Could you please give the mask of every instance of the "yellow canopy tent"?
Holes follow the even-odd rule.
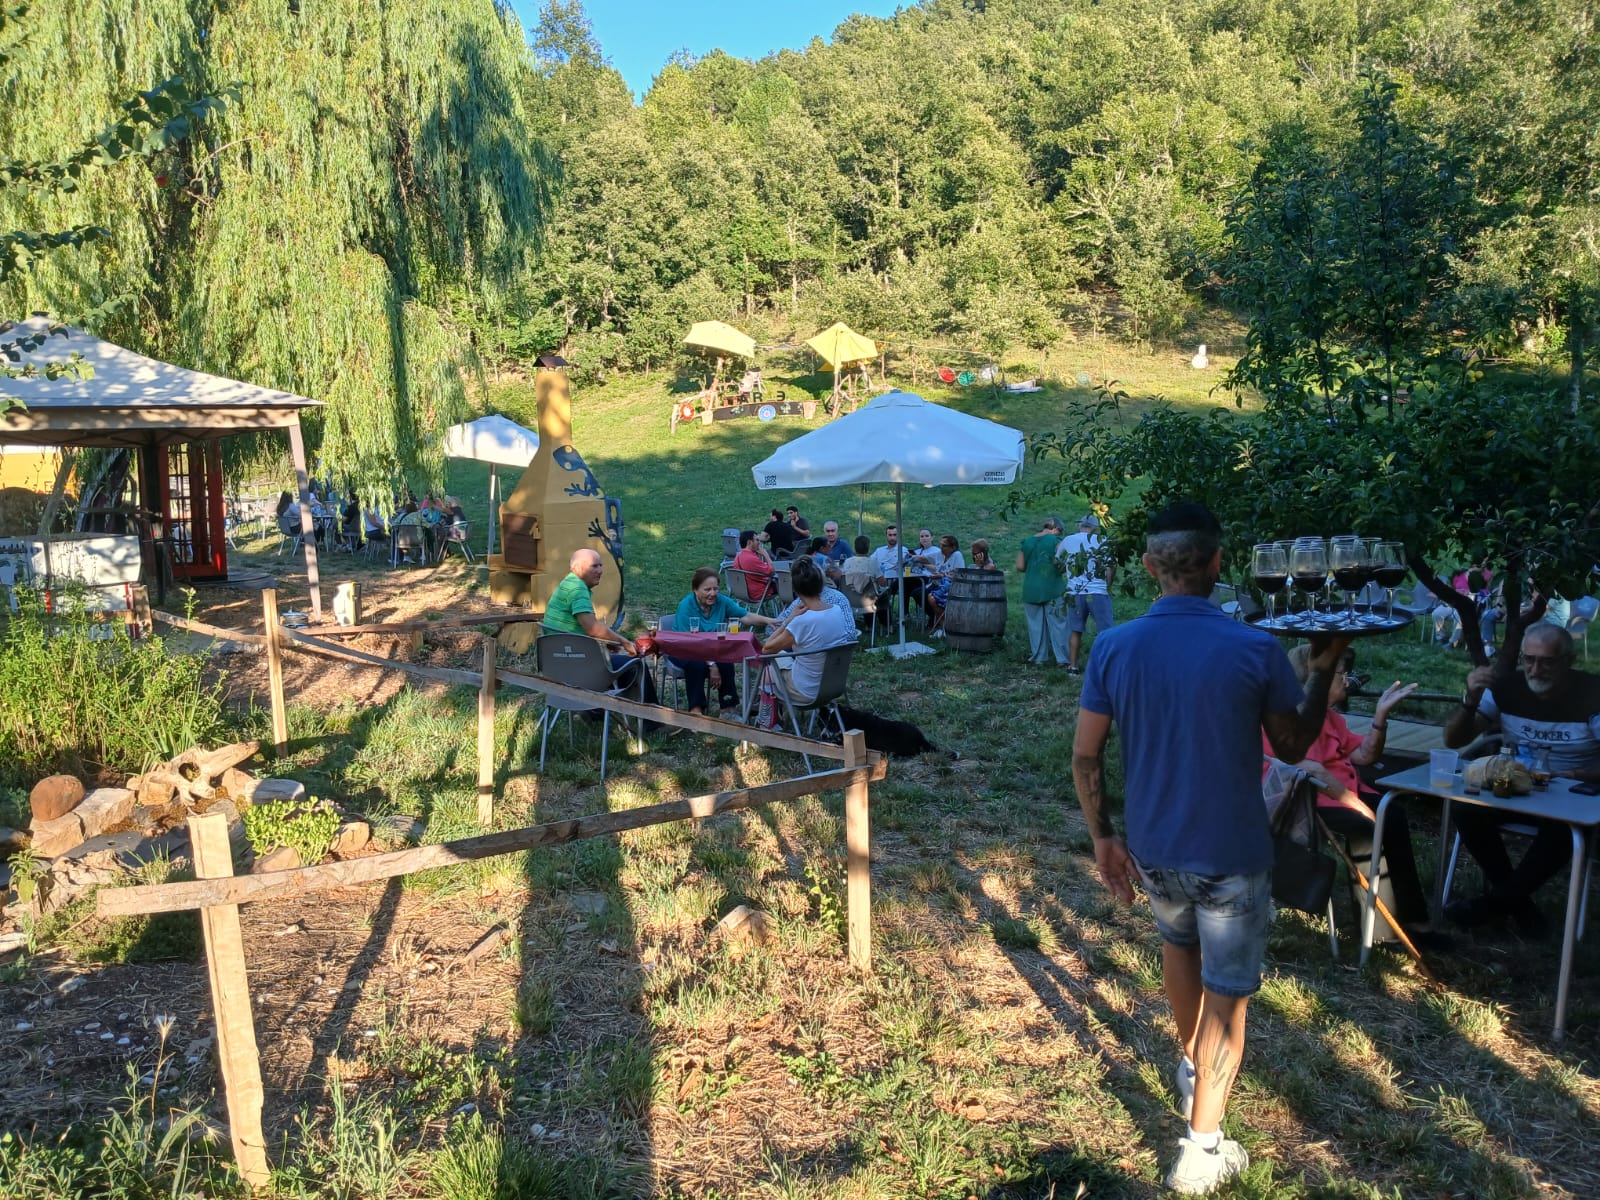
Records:
[[[708,421],[722,387],[722,375],[725,362],[732,357],[754,359],[756,346],[752,338],[736,328],[721,321],[712,320],[693,323],[685,340],[685,345],[706,352],[714,357],[715,362],[711,384],[698,398],[704,405],[702,417]],[[686,415],[675,400],[672,412],[672,426],[674,431],[679,420]],[[684,406],[688,414],[692,415],[692,401]]]
[[[878,356],[877,346],[873,341],[855,332],[842,322],[837,322],[805,342],[806,345],[816,351],[835,374],[833,393],[830,399],[830,412],[836,413],[843,398],[850,398],[853,410],[855,401],[842,387],[841,376],[844,369],[854,364],[871,361]]]
[[[736,328],[721,321],[702,321],[694,323],[685,339],[685,345],[710,351],[720,356],[753,357],[755,352],[755,343],[753,339]]]

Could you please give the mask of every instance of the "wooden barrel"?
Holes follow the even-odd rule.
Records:
[[[1007,616],[1006,583],[1004,574],[998,571],[965,568],[953,571],[944,617],[945,642],[952,649],[972,653],[991,653],[1004,632]]]

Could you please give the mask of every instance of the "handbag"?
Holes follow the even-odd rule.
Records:
[[[1320,828],[1315,818],[1316,784],[1301,772],[1271,814],[1270,826],[1274,842],[1275,861],[1272,876],[1272,896],[1277,905],[1320,916],[1326,913],[1337,871],[1337,861],[1323,852]]]

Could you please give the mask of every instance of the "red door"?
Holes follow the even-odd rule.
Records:
[[[174,579],[198,580],[226,578],[227,570],[220,440],[212,439],[160,447],[161,498]]]

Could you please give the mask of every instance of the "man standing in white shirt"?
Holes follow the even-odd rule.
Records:
[[[1115,566],[1102,551],[1099,519],[1090,512],[1079,519],[1077,532],[1062,538],[1056,554],[1063,562],[1067,579],[1064,600],[1069,627],[1067,672],[1077,675],[1081,640],[1089,618],[1093,618],[1098,633],[1111,628],[1115,623],[1109,585]]]

